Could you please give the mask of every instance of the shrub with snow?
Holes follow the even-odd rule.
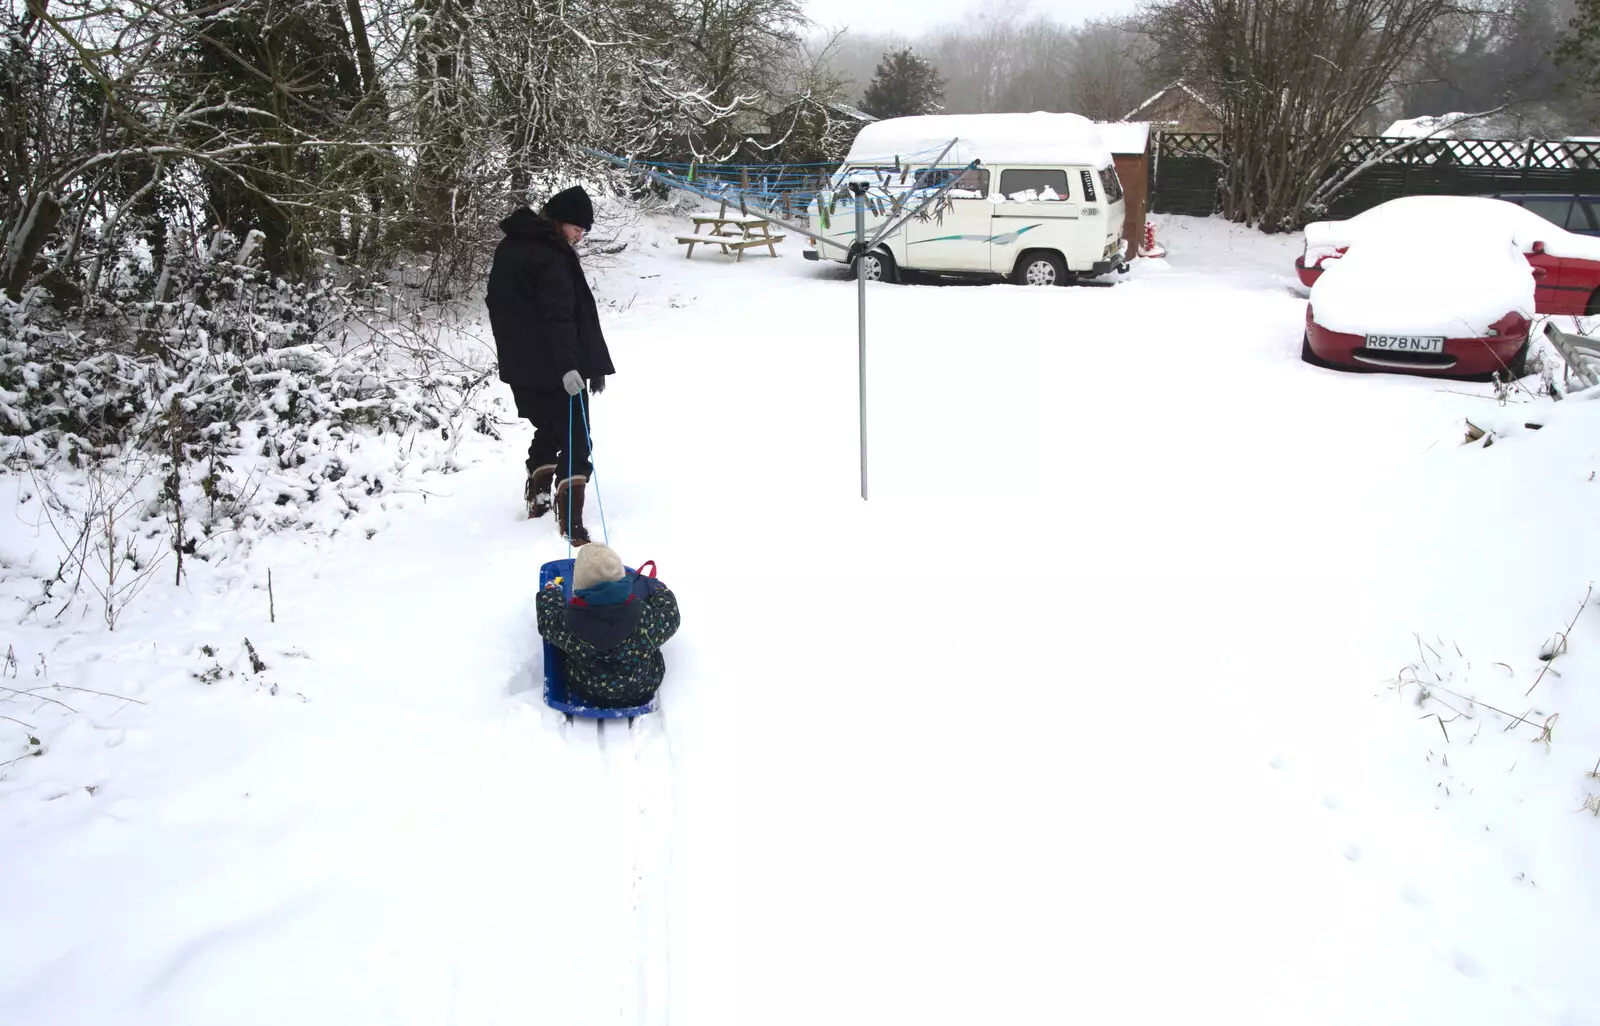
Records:
[[[0,296],[0,448],[8,471],[35,477],[45,520],[62,543],[62,560],[40,601],[91,590],[101,595],[109,623],[127,594],[116,583],[171,556],[222,560],[265,531],[348,518],[391,485],[392,463],[373,442],[386,434],[422,432],[447,443],[463,430],[494,431],[489,418],[473,412],[467,400],[489,379],[489,372],[455,360],[449,366],[417,341],[413,328],[387,314],[388,286],[342,278],[330,268],[292,283],[242,261],[232,241],[220,236],[211,246],[182,253],[157,272],[135,247],[124,247],[104,289],[64,312],[37,292],[16,303]],[[446,457],[434,469],[451,469]]]

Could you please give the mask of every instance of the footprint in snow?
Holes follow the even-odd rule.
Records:
[[[1478,979],[1484,977],[1484,972],[1482,968],[1472,957],[1458,949],[1452,952],[1451,961],[1454,968],[1463,975],[1473,979]]]
[[[1280,755],[1272,758],[1268,763],[1269,767],[1275,770],[1283,770],[1286,766],[1286,761],[1284,757]]]
[[[1343,850],[1342,854],[1345,859],[1352,862],[1357,862],[1361,860],[1362,856],[1362,851],[1358,845],[1352,843]]]
[[[1402,888],[1400,894],[1402,900],[1416,908],[1425,909],[1429,907],[1429,902],[1425,895],[1409,885]]]
[[[1334,795],[1324,795],[1321,800],[1321,804],[1326,808],[1333,811],[1338,811],[1341,807],[1341,803]]]

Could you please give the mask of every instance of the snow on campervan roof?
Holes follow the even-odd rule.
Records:
[[[943,160],[943,164],[965,164],[975,159],[988,163],[1013,163],[1104,166],[1112,164],[1111,154],[1093,122],[1077,114],[1037,112],[996,114],[928,115],[889,119],[864,126],[855,139],[845,163],[852,166],[886,166],[897,161],[926,164],[936,159],[952,138],[959,140]]]

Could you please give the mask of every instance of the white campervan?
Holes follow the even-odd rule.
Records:
[[[804,252],[805,258],[853,262],[855,198],[847,186],[852,182],[868,182],[867,239],[899,211],[915,210],[923,197],[935,195],[953,174],[961,176],[929,217],[911,217],[867,253],[863,268],[868,279],[893,281],[902,267],[936,273],[1000,275],[1028,285],[1066,284],[1075,277],[1101,275],[1125,264],[1123,192],[1110,153],[1090,120],[1076,114],[1037,112],[1009,114],[933,115],[890,119],[863,126],[842,166],[808,210],[814,230],[840,246],[818,243]]]

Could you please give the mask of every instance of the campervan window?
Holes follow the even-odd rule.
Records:
[[[914,189],[942,188],[955,174],[959,176],[949,192],[957,198],[982,198],[988,195],[989,172],[985,169],[979,168],[956,169],[950,168],[935,168],[918,171],[915,180]]]
[[[1037,200],[1050,201],[1065,201],[1070,199],[1067,172],[1061,169],[1005,169],[1000,174],[1000,192],[1005,199],[1027,201]]]
[[[832,177],[832,187],[837,190],[841,190],[851,181],[865,181],[876,187],[883,187],[897,182],[904,170],[891,165],[881,165],[877,166],[864,164],[847,166]]]
[[[957,198],[987,198],[989,187],[989,170],[981,168],[971,168],[964,170],[948,194]]]

